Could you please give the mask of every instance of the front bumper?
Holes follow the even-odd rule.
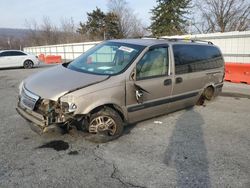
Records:
[[[54,125],[49,125],[48,122],[42,115],[28,109],[25,109],[21,107],[18,105],[16,109],[19,114],[25,119],[30,122],[30,128],[35,132],[39,134],[41,134],[51,131],[49,130],[54,130],[59,128],[58,126]]]
[[[48,122],[46,121],[42,115],[28,109],[23,108],[18,105],[16,109],[19,114],[24,118],[29,121],[36,124],[42,128],[46,127],[47,125],[48,127]]]

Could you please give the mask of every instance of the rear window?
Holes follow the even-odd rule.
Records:
[[[196,45],[175,44],[173,47],[175,63],[175,70],[176,74],[182,74],[201,71],[211,69],[222,67],[224,63],[223,58],[219,50],[219,49],[214,46]]]

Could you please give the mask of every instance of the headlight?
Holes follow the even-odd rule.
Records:
[[[19,85],[19,94],[20,96],[22,91],[23,85],[23,80]]]
[[[74,96],[70,95],[64,95],[66,96],[62,96],[60,99],[61,106],[64,107],[62,108],[69,112],[73,112],[77,109],[77,105],[75,104],[75,100]]]

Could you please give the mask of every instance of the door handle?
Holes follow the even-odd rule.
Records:
[[[177,77],[176,80],[176,84],[183,82],[183,79],[181,77]]]
[[[170,79],[166,79],[165,81],[164,79],[164,84],[165,86],[170,85],[172,84],[172,80]]]

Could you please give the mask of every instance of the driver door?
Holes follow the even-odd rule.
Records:
[[[133,122],[138,121],[156,116],[162,114],[169,112],[169,104],[172,91],[173,87],[173,80],[172,76],[170,72],[170,65],[168,45],[160,46],[153,46],[148,50],[137,64],[129,80],[126,81],[126,103],[128,115],[129,122]]]

